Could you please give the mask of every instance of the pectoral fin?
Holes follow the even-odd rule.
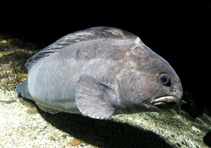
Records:
[[[113,115],[113,114],[115,111],[115,104],[114,106],[115,95],[114,90],[105,84],[95,79],[89,75],[85,74],[81,75],[78,81],[77,88],[76,87],[75,97],[77,106],[81,113],[90,117],[100,119],[108,118]]]

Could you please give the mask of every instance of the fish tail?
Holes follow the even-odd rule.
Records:
[[[29,92],[28,85],[28,79],[26,79],[22,84],[18,84],[16,87],[16,93],[19,93],[17,94],[21,93],[21,96],[25,98],[33,100],[32,99],[32,98]]]

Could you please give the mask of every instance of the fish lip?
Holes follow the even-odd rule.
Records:
[[[173,105],[177,103],[178,102],[180,102],[180,98],[179,100],[176,96],[172,96],[168,95],[170,96],[163,96],[156,98],[150,102],[152,105],[156,106],[160,106]]]

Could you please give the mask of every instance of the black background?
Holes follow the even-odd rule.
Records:
[[[152,2],[147,3],[142,1],[118,2],[99,1],[94,3],[79,1],[78,3],[69,1],[66,3],[62,3],[58,2],[44,3],[35,3],[31,2],[27,3],[16,3],[0,4],[0,32],[8,34],[34,43],[42,47],[44,47],[65,35],[69,33],[91,27],[100,26],[110,26],[123,29],[138,35],[147,46],[166,59],[172,66],[180,77],[185,91],[187,91],[194,95],[204,107],[210,107],[210,78],[211,74],[210,70],[211,28],[211,4],[199,2],[183,3],[178,3],[174,2],[168,3]]]

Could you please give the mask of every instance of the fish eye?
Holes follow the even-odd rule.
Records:
[[[169,76],[166,74],[160,74],[159,76],[159,80],[162,85],[165,85],[170,86],[171,85]]]

